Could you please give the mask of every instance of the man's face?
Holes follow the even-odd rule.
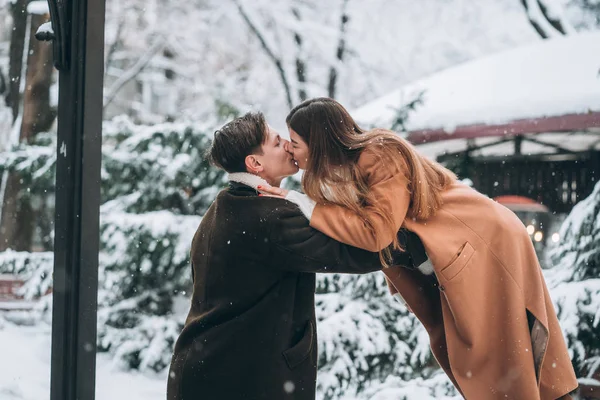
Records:
[[[261,147],[263,155],[255,155],[256,159],[260,162],[262,169],[260,176],[272,185],[278,186],[282,179],[298,172],[298,167],[294,161],[292,155],[288,150],[289,142],[281,137],[274,129],[268,126],[268,134],[265,142]]]

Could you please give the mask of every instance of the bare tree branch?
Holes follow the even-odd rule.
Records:
[[[164,46],[165,41],[162,37],[154,43],[146,53],[139,58],[137,62],[114,82],[108,90],[108,94],[104,96],[104,109],[113,101],[117,94],[124,85],[139,74],[149,63],[152,59]]]
[[[113,41],[109,47],[105,60],[105,77],[108,71],[108,68],[112,63],[114,55],[119,46],[121,39],[122,33],[125,23],[125,18],[121,17],[119,21],[115,35],[115,37]]]
[[[286,94],[286,100],[289,108],[293,107],[290,85],[281,59],[277,57],[266,41],[265,36],[252,21],[238,0],[233,0],[245,22],[260,42],[263,49],[274,64],[277,69]]]
[[[25,41],[27,34],[27,25],[28,17],[27,8],[28,0],[18,0],[10,3],[10,11],[13,23],[10,39],[8,80],[8,89],[5,94],[5,104],[12,109],[13,122],[17,120],[20,111],[21,83],[23,79],[23,70],[24,60],[26,60]]]
[[[338,62],[336,64],[343,62],[346,49],[346,28],[349,20],[349,16],[347,12],[347,7],[350,0],[342,0],[342,5],[341,9],[339,31],[340,35],[336,51],[336,58]],[[328,86],[328,96],[331,98],[335,98],[337,86],[336,88],[338,76],[338,65],[332,65],[330,68]]]

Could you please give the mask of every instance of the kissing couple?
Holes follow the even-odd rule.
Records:
[[[220,192],[204,216],[192,240],[191,253],[193,292],[186,323],[175,345],[168,379],[167,400],[225,399],[272,400],[283,399],[314,400],[317,370],[317,333],[314,298],[316,273],[385,274],[390,294],[406,304],[428,331],[433,355],[461,395],[468,400],[495,399],[569,399],[578,385],[567,349],[531,239],[520,219],[511,211],[463,183],[444,166],[421,155],[415,147],[395,133],[384,129],[363,130],[340,103],[330,98],[312,98],[293,108],[286,119],[290,140],[282,139],[260,113],[248,113],[217,130],[207,156],[214,165],[228,172],[228,187]],[[282,179],[298,172],[302,168],[302,193],[281,188]]]

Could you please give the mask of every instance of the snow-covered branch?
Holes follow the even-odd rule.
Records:
[[[114,99],[116,95],[123,86],[132,79],[136,77],[149,63],[156,54],[163,48],[165,41],[161,38],[154,43],[143,56],[139,58],[137,62],[117,79],[108,90],[108,94],[104,96],[104,107],[107,107]]]
[[[111,66],[113,61],[114,56],[118,48],[122,38],[122,34],[125,23],[125,19],[120,17],[115,33],[114,38],[111,43],[108,47],[108,51],[105,58],[105,75],[108,70],[109,66]]]
[[[557,0],[537,0],[541,11],[544,16],[553,27],[564,35],[568,35],[577,33],[575,29],[572,25],[567,19],[564,11],[562,6],[558,4]]]
[[[575,28],[566,20],[562,7],[553,0],[520,0],[524,7],[530,23],[536,31],[543,39],[576,33]]]

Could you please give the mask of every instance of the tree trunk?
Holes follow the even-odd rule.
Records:
[[[294,31],[294,40],[297,46],[296,51],[296,58],[295,62],[296,68],[296,75],[298,87],[298,96],[301,103],[308,98],[306,88],[306,64],[304,59],[303,48],[303,40],[301,35],[299,31]],[[301,17],[300,12],[297,8],[293,8],[292,13],[296,19],[299,26],[301,23]]]
[[[27,11],[26,11],[28,0],[17,0],[10,4],[10,10],[13,22],[10,45],[9,56],[9,61],[8,90],[5,97],[6,105],[12,109],[13,121],[16,120],[19,112],[20,94],[20,83],[25,36],[26,34]]]
[[[21,128],[20,141],[30,143],[37,133],[48,131],[51,127],[56,115],[56,110],[52,109],[50,103],[50,87],[52,83],[53,70],[52,55],[52,48],[49,42],[42,42],[35,39],[34,35],[40,25],[44,23],[48,17],[47,15],[32,15],[31,32],[31,37],[29,49],[29,55],[27,66],[26,86],[24,91],[23,112],[23,120]]]
[[[0,70],[0,94],[4,94],[7,90],[8,88],[6,83],[6,79],[3,71],[1,67]]]
[[[21,177],[14,173],[10,173],[8,177],[5,194],[4,204],[2,208],[2,223],[0,226],[0,251],[11,249],[17,251],[29,251],[31,248],[31,241],[35,225],[35,216],[29,199],[19,199],[22,189]]]
[[[52,50],[49,43],[38,41],[33,37],[39,26],[48,19],[48,15],[32,15],[29,49],[27,63],[26,83],[23,98],[22,120],[19,141],[30,143],[35,137],[37,133],[49,130],[55,118],[55,112],[50,105],[50,88],[52,81],[53,68],[52,59]],[[24,192],[25,188],[18,173],[10,173],[6,184],[0,229],[0,251],[10,248],[19,251],[30,251],[37,220],[36,216],[37,212],[32,206],[30,196]],[[18,113],[19,107],[19,90],[16,85],[16,92],[12,91],[11,100],[18,99],[11,105]],[[14,62],[11,57],[11,69]],[[27,23],[25,18],[23,23]],[[22,55],[17,58],[21,59]]]
[[[339,34],[340,34],[336,51],[336,59],[338,60],[338,64],[330,66],[328,85],[328,96],[331,98],[335,98],[337,91],[338,69],[339,63],[343,63],[346,50],[346,31],[349,18],[347,10],[349,0],[342,0],[342,4],[340,16]]]

